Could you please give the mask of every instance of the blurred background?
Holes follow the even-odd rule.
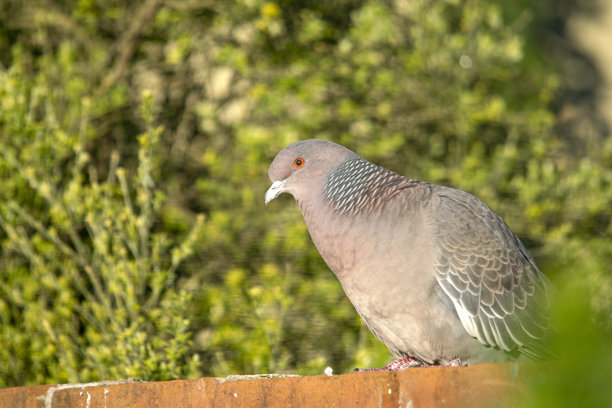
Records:
[[[287,195],[264,207],[268,164],[285,145],[308,138],[323,138],[343,144],[366,159],[408,176],[465,190],[484,200],[504,218],[563,294],[555,313],[560,331],[558,345],[572,360],[556,379],[533,385],[555,406],[561,400],[597,405],[610,399],[612,343],[612,3],[608,1],[363,0],[312,1],[116,0],[1,0],[0,11],[0,386],[87,381],[133,377],[149,380],[275,372],[319,374],[329,365],[339,374],[355,367],[381,366],[391,361],[391,355],[365,328],[311,242],[297,205]]]

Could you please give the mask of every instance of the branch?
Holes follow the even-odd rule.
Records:
[[[97,91],[97,94],[101,94],[108,90],[117,80],[123,76],[129,63],[133,56],[139,39],[142,35],[150,26],[153,19],[162,5],[164,0],[147,0],[136,13],[129,28],[116,43],[114,52],[110,54],[109,59],[111,59],[118,53],[117,57],[106,75],[103,79],[100,86]]]

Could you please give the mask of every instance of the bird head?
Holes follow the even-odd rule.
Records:
[[[312,139],[292,144],[280,151],[270,166],[268,173],[270,178],[273,183],[265,194],[265,205],[282,193],[290,193],[298,202],[309,194],[319,194],[329,172],[355,154],[344,147],[328,141]]]

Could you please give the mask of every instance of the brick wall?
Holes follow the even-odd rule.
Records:
[[[521,400],[529,394],[528,384],[542,369],[534,364],[510,364],[484,364],[465,367],[427,368],[413,368],[399,372],[371,372],[328,376],[324,375],[306,377],[274,375],[246,376],[232,376],[225,378],[206,378],[160,382],[141,382],[137,380],[111,381],[84,384],[44,385],[0,389],[0,408],[69,408],[165,407],[345,407],[493,407],[519,405]]]

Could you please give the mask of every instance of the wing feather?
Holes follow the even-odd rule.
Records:
[[[534,359],[549,358],[553,353],[543,341],[550,326],[546,312],[552,289],[550,282],[539,270],[523,245],[498,215],[481,201],[465,192],[438,186],[437,194],[440,201],[435,215],[436,234],[439,250],[436,261],[436,278],[443,291],[451,300],[466,331],[484,344],[510,352],[517,348],[526,355]]]

